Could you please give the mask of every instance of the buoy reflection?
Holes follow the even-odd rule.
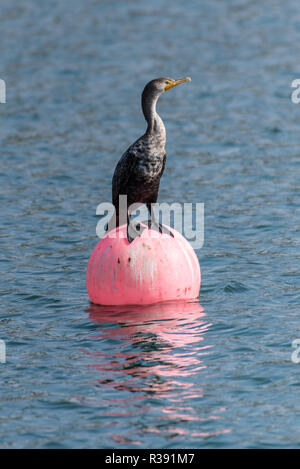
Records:
[[[214,409],[213,415],[202,417],[194,411],[195,401],[198,407],[203,397],[205,385],[205,376],[208,372],[205,358],[210,353],[213,346],[206,340],[206,333],[210,326],[203,309],[197,300],[192,302],[164,303],[144,307],[124,306],[103,306],[91,305],[88,311],[91,320],[100,326],[93,338],[99,340],[99,348],[92,352],[87,352],[91,357],[91,366],[99,372],[98,387],[106,388],[109,393],[106,404],[110,403],[111,409],[106,415],[126,418],[139,416],[144,426],[144,432],[156,433],[167,432],[172,428],[172,435],[180,438],[188,432],[192,435],[192,430],[181,425],[185,423],[196,425],[195,436],[202,436],[198,424],[205,420],[217,421],[223,409]],[[112,434],[116,442],[125,436]],[[225,432],[225,428],[211,432],[215,434]],[[138,436],[133,432],[133,439]],[[151,424],[145,422],[150,418]]]
[[[147,377],[149,373],[167,377],[189,376],[206,367],[202,359],[210,346],[203,343],[204,335],[210,324],[205,321],[205,315],[201,306],[198,302],[181,302],[177,303],[165,303],[141,307],[112,307],[92,305],[89,309],[90,318],[98,324],[104,325],[110,324],[112,326],[101,330],[101,339],[116,339],[120,341],[120,348],[118,352],[114,350],[113,361],[108,364],[106,360],[102,365],[94,365],[99,369],[116,372],[116,358],[120,366],[123,360],[123,373],[132,374]],[[103,354],[99,352],[94,355],[98,357],[109,358],[110,354]],[[134,347],[125,351],[126,342]]]

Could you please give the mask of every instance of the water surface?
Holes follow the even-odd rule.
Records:
[[[300,5],[295,1],[206,0],[198,1],[72,1],[3,0],[1,7],[0,76],[7,84],[7,104],[0,104],[1,292],[0,339],[7,341],[7,363],[0,365],[0,444],[2,448],[162,448],[299,447],[299,386],[300,366],[291,362],[291,341],[300,337],[299,316],[300,284],[299,264],[300,168],[299,106],[291,103],[291,80],[300,77],[299,54]],[[100,202],[110,200],[112,172],[125,147],[144,132],[145,124],[140,108],[140,93],[145,83],[156,76],[191,76],[193,81],[165,94],[158,105],[167,130],[167,167],[161,183],[160,201],[201,202],[205,203],[205,244],[198,252],[203,277],[200,300],[192,303],[119,308],[90,306],[85,289],[85,271],[90,252],[97,241],[95,209]]]

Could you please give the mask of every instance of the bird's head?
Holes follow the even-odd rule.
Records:
[[[146,85],[144,89],[144,93],[151,96],[159,97],[163,92],[168,90],[180,84],[191,81],[191,77],[187,77],[182,79],[175,80],[170,78],[160,77],[162,78],[158,78],[151,81]]]

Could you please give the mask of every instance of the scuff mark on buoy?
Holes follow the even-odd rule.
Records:
[[[154,264],[153,259],[151,256],[150,258],[146,256],[147,257],[143,257],[143,272],[146,279],[150,277],[151,281],[151,285],[153,289],[154,286]]]
[[[111,245],[107,247],[102,256],[100,260],[97,275],[95,275],[96,286],[98,284],[101,284],[103,280],[105,269],[106,265],[105,267],[106,258],[112,246]]]

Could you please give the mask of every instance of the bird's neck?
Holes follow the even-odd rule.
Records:
[[[165,131],[165,127],[162,120],[156,111],[156,107],[158,96],[142,96],[142,105],[143,113],[148,125],[146,133],[147,134],[155,135],[165,142],[166,135]]]

